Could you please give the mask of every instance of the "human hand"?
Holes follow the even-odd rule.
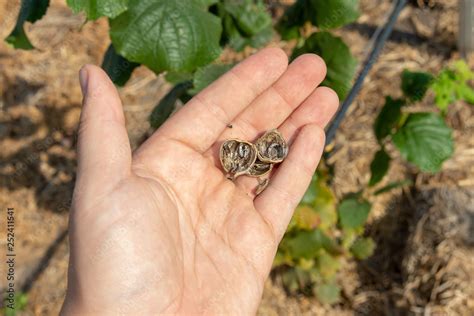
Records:
[[[246,59],[196,96],[170,118],[132,155],[120,99],[114,86],[100,67],[86,66],[80,71],[84,102],[79,129],[77,178],[70,218],[70,261],[67,293],[61,314],[101,315],[114,314],[210,314],[243,315],[255,313],[279,243],[294,211],[309,183],[320,158],[324,144],[324,128],[338,106],[338,96],[330,89],[318,86],[324,78],[326,70],[321,58],[310,54],[301,56],[288,66],[284,51],[269,47]],[[221,168],[218,156],[219,147],[224,139],[235,138],[253,141],[262,133],[273,128],[278,128],[290,145],[289,155],[271,176],[269,185],[259,196],[254,195],[257,179],[241,176],[234,181],[228,180]]]

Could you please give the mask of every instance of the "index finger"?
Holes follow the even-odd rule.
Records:
[[[288,59],[285,53],[280,48],[266,48],[247,58],[234,67],[220,78],[214,82],[188,102],[184,107],[166,121],[160,129],[151,137],[150,142],[157,138],[164,137],[186,144],[201,153],[205,152],[216,140],[229,123],[241,112],[259,95],[272,85],[286,70],[288,63]]]

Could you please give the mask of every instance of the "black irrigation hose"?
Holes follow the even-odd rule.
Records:
[[[350,106],[361,89],[364,81],[368,73],[377,59],[386,41],[390,35],[397,20],[400,13],[407,3],[407,0],[398,0],[397,4],[394,7],[382,31],[375,40],[371,51],[365,61],[363,67],[358,76],[347,97],[343,102],[339,110],[327,129],[326,134],[326,145],[331,143],[334,138],[335,134]]]
[[[53,257],[61,245],[63,241],[67,239],[68,233],[68,228],[64,228],[57,236],[55,240],[51,243],[39,262],[33,270],[29,274],[26,278],[20,290],[23,293],[27,294],[31,289],[33,285],[39,278],[44,271],[48,266]]]

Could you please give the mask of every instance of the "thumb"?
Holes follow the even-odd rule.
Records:
[[[81,87],[83,95],[83,103],[78,134],[78,165],[77,178],[74,197],[76,203],[79,196],[89,202],[93,201],[85,195],[89,192],[98,198],[104,193],[109,191],[118,182],[130,173],[131,161],[131,150],[125,123],[125,119],[120,98],[114,85],[102,69],[92,65],[86,65],[81,69],[79,74]]]

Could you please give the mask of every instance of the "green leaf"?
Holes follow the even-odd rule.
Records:
[[[317,185],[319,177],[317,173],[314,173],[310,184],[307,189],[301,201],[302,204],[306,204],[311,205],[313,204],[315,199],[316,199],[317,193]]]
[[[435,172],[441,168],[442,163],[452,155],[454,148],[452,136],[452,130],[445,123],[439,115],[432,113],[411,113],[408,117],[403,126],[393,135],[392,139],[394,143],[398,148],[403,158],[417,165],[422,171]]]
[[[244,37],[239,34],[241,33],[234,33],[230,36],[229,40],[229,44],[232,48],[238,52],[242,51],[245,47],[249,46],[255,48],[259,48],[263,46],[271,40],[273,36],[273,28],[267,28],[253,36],[249,38]]]
[[[310,22],[321,30],[325,30],[339,27],[352,22],[356,20],[359,15],[358,6],[358,0],[298,0],[286,10],[282,17],[277,23],[276,28],[284,40],[294,39],[300,36],[299,28],[303,26],[306,22]]]
[[[467,63],[463,60],[459,60],[454,63],[452,67],[456,73],[457,85],[455,86],[457,95],[458,98],[463,100],[472,105],[474,105],[474,90],[472,86],[470,86],[470,81],[474,81],[474,71],[470,69]]]
[[[211,6],[217,3],[219,1],[217,0],[197,0],[197,2],[202,8],[206,9]]]
[[[313,268],[308,271],[309,277],[310,286],[314,286],[315,283],[320,283],[322,278],[318,270],[314,265]],[[312,259],[312,260],[314,264],[315,259]],[[309,292],[308,294],[310,294]]]
[[[128,10],[110,22],[110,33],[113,44],[118,53],[129,60],[146,65],[155,72],[159,73],[166,70],[191,72],[200,66],[206,65],[218,57],[220,53],[219,41],[221,32],[221,26],[219,18],[203,10],[197,0],[178,1],[156,0],[130,0]]]
[[[360,260],[366,259],[372,255],[375,249],[375,243],[372,238],[360,238],[355,241],[350,250],[354,257]]]
[[[341,100],[344,99],[351,86],[351,82],[355,72],[357,64],[356,60],[352,55],[349,49],[342,39],[327,32],[319,32],[317,33],[313,33],[305,42],[303,46],[294,50],[292,57],[293,59],[302,54],[307,53],[315,53],[322,57],[326,63],[327,67],[327,75],[322,84],[335,90]]]
[[[455,73],[448,69],[444,69],[439,75],[432,85],[432,88],[435,93],[435,103],[439,109],[443,112],[447,111],[448,106],[456,101],[457,97],[455,91]]]
[[[262,1],[244,0],[240,1],[228,0],[224,0],[223,5],[225,11],[231,15],[236,23],[236,26],[243,36],[249,37],[253,36],[270,27],[272,22],[271,17]]]
[[[13,308],[9,308],[6,304],[2,304],[3,306],[0,310],[0,314],[2,311],[4,316],[12,316],[19,315],[19,313],[17,312],[23,311],[26,309],[28,302],[28,298],[26,293],[20,292],[19,293],[15,293],[14,298],[14,304]],[[7,298],[7,296],[5,292],[4,299],[4,303]]]
[[[470,85],[464,84],[456,87],[456,92],[458,96],[458,98],[463,100],[468,103],[472,105],[474,105],[474,89],[469,86]]]
[[[313,269],[315,264],[315,263],[314,259],[299,258],[297,266],[301,269],[305,271],[309,271]]]
[[[166,73],[165,77],[166,81],[172,84],[177,84],[186,81],[192,81],[193,79],[193,75],[192,73],[182,72],[176,72],[170,71]]]
[[[279,267],[277,266],[285,265],[292,266],[293,264],[292,258],[286,253],[280,249],[278,249],[273,262],[272,265],[272,267]]]
[[[91,20],[95,20],[103,16],[114,18],[126,11],[129,0],[67,0],[68,6],[72,9],[74,13],[85,12],[87,19]]]
[[[313,10],[310,14],[315,16],[315,20],[313,24],[323,30],[331,29],[340,27],[354,21],[358,18],[359,14],[358,7],[358,0],[333,0],[329,1],[325,0],[311,0],[310,3]]]
[[[474,80],[474,73],[464,61],[460,60],[455,62],[451,67],[442,70],[434,82],[432,88],[435,93],[435,103],[442,112],[445,113],[449,105],[460,99],[466,101],[467,103],[474,104],[474,90],[471,85],[471,81]]]
[[[337,223],[336,199],[334,194],[329,187],[325,182],[319,181],[317,187],[317,195],[314,201],[313,205],[313,209],[319,214],[320,220],[320,228],[324,229],[328,229],[333,226]]]
[[[169,91],[167,95],[164,96],[158,104],[153,110],[149,118],[151,126],[156,129],[160,127],[172,113],[175,107],[176,102],[182,95],[186,94],[187,90],[192,87],[192,83],[188,81],[178,84]]]
[[[192,96],[198,93],[220,77],[234,66],[233,64],[211,64],[204,67],[200,68],[195,72],[193,82],[194,87],[189,92]]]
[[[256,48],[263,46],[273,38],[273,29],[271,23],[271,17],[267,11],[262,1],[253,2],[255,1],[247,0],[238,2],[229,0],[225,0],[218,8],[219,14],[222,18],[223,22],[223,42],[229,44],[234,50],[239,51],[243,50],[246,46],[250,46]]]
[[[308,12],[309,1],[305,0],[297,0],[294,4],[287,8],[285,12],[278,22],[275,27],[278,32],[281,36],[283,40],[289,40],[299,38],[301,34],[300,33],[299,28],[304,25],[305,22],[310,20],[309,11]]]
[[[413,101],[418,101],[422,100],[425,95],[427,90],[431,84],[433,82],[434,78],[431,74],[423,72],[412,72],[405,69],[402,74],[402,90],[405,96],[409,99]]]
[[[316,264],[321,276],[326,280],[327,280],[335,276],[340,267],[340,263],[338,259],[323,251],[317,256]]]
[[[312,180],[301,202],[302,205],[309,205],[318,216],[319,220],[319,228],[326,229],[336,224],[337,220],[336,204],[336,200],[334,195],[330,188],[326,182],[326,178],[317,172],[313,176]]]
[[[389,96],[387,96],[385,102],[385,103],[374,122],[374,133],[378,141],[381,142],[386,136],[390,135],[400,120],[401,116],[401,109],[405,102],[399,99],[393,99]]]
[[[351,247],[354,242],[358,237],[360,234],[359,230],[361,229],[359,228],[354,229],[352,228],[347,228],[343,229],[343,232],[341,240],[341,244],[342,248],[347,250]]]
[[[292,218],[290,225],[299,228],[297,229],[313,230],[319,225],[320,221],[320,217],[318,213],[312,208],[308,206],[304,205],[299,205],[296,209]]]
[[[382,180],[382,179],[386,174],[389,168],[390,160],[391,160],[390,156],[386,153],[385,149],[382,147],[374,156],[374,158],[370,166],[371,173],[371,177],[369,182],[369,186],[373,186]]]
[[[323,304],[327,304],[329,305],[337,303],[340,299],[340,294],[341,290],[337,285],[333,283],[328,283],[330,284],[323,284],[317,285],[314,289],[315,294],[319,301]]]
[[[110,45],[105,54],[104,59],[101,66],[107,73],[114,84],[120,86],[124,86],[129,79],[134,69],[140,65],[137,63],[131,62],[117,53],[112,45]]]
[[[305,258],[309,259],[315,257],[318,251],[330,243],[330,239],[319,229],[316,229],[312,231],[302,231],[298,232],[295,236],[286,240],[284,246],[289,252],[292,258]]]
[[[410,180],[401,180],[403,181],[398,181],[392,182],[374,192],[373,195],[375,196],[380,194],[385,193],[393,189],[403,186],[412,184],[412,181]]]
[[[343,228],[353,228],[362,227],[365,223],[368,217],[371,207],[371,205],[368,201],[359,199],[355,197],[348,197],[341,201],[338,207],[338,212],[340,223]]]
[[[460,60],[455,61],[452,66],[452,67],[457,75],[459,80],[464,82],[467,81],[474,80],[474,71],[469,68],[469,66],[464,60],[460,59]]]
[[[30,42],[24,30],[24,23],[29,22],[33,23],[42,18],[46,12],[49,5],[49,0],[21,0],[21,6],[20,11],[18,16],[16,24],[13,30],[7,37],[5,41],[13,46],[14,48],[19,49],[29,50],[34,48]]]

